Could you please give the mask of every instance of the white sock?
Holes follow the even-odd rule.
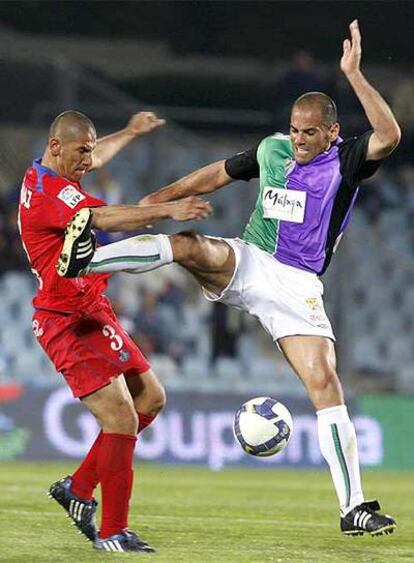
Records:
[[[82,273],[108,273],[120,271],[125,271],[131,273],[138,273],[145,272],[156,269],[166,264],[173,262],[173,254],[171,244],[167,235],[160,234],[156,235],[141,235],[125,239],[97,248],[89,265]]]
[[[336,491],[339,501],[341,514],[344,515],[364,501],[361,484],[359,466],[359,462],[355,428],[349,417],[346,405],[335,406],[317,411],[319,444],[321,451],[329,466]]]

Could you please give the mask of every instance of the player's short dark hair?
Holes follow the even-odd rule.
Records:
[[[322,116],[322,120],[325,125],[330,126],[337,122],[338,120],[337,108],[335,103],[331,97],[321,92],[307,92],[299,97],[294,103],[292,109],[299,106],[310,106],[315,105],[319,107]]]
[[[83,132],[91,130],[95,132],[95,127],[92,121],[85,115],[80,112],[72,110],[64,111],[56,117],[52,123],[49,130],[49,138],[56,137],[63,137],[66,139],[76,136],[79,132]]]

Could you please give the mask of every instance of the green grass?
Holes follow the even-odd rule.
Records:
[[[364,472],[366,498],[379,498],[385,509],[397,519],[398,529],[392,536],[347,538],[340,535],[336,501],[328,472],[236,469],[213,472],[203,468],[176,467],[145,465],[136,468],[136,480],[131,508],[130,527],[157,549],[156,555],[98,553],[70,527],[62,509],[44,495],[51,482],[66,474],[72,467],[53,463],[11,463],[0,465],[0,561],[39,563],[54,561],[84,563],[103,560],[118,562],[133,558],[160,563],[190,562],[195,563],[259,562],[330,563],[401,562],[414,560],[414,520],[412,514],[414,475],[409,473]]]

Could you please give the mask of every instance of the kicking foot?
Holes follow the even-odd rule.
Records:
[[[91,230],[92,215],[89,208],[84,208],[77,212],[66,228],[63,247],[56,267],[58,275],[69,278],[77,277],[82,270],[87,267],[94,254],[96,243],[94,234]]]

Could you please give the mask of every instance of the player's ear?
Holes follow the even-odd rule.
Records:
[[[331,143],[334,142],[337,138],[339,134],[340,128],[340,126],[338,122],[335,122],[329,129],[329,140]]]
[[[62,147],[61,143],[59,139],[55,137],[51,137],[48,142],[48,147],[50,152],[54,157],[59,156]]]

